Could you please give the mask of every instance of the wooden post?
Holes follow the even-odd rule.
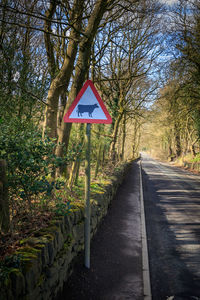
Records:
[[[9,232],[10,224],[9,206],[8,193],[7,179],[6,172],[6,161],[4,160],[0,160],[0,230],[7,234],[8,230]]]
[[[86,132],[86,152],[85,171],[86,175],[85,178],[85,230],[84,235],[85,253],[85,267],[89,269],[90,267],[90,157],[91,137],[91,124],[89,123],[87,123]]]

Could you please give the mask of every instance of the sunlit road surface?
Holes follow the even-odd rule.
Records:
[[[188,172],[172,166],[152,160],[150,157],[142,155],[142,159],[144,200],[145,209],[150,265],[150,272],[153,300],[172,299],[200,299],[200,176],[192,174]]]

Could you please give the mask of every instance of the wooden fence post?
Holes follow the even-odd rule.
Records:
[[[6,161],[4,160],[0,160],[0,231],[2,231],[5,233],[9,232],[10,224],[9,203],[8,194],[7,178],[6,171]]]

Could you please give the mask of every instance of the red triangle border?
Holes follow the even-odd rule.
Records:
[[[112,119],[100,96],[91,80],[87,80],[84,84],[82,88],[73,102],[69,108],[67,112],[64,117],[64,122],[69,123],[95,123],[110,124],[112,123]],[[89,86],[90,86],[97,100],[107,119],[106,120],[98,119],[87,119],[73,118],[69,118],[71,114],[83,95],[88,87]]]

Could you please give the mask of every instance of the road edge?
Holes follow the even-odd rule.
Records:
[[[152,299],[151,290],[150,276],[149,265],[148,248],[147,243],[146,224],[145,220],[144,201],[143,193],[142,174],[142,163],[140,158],[139,168],[140,170],[140,193],[141,213],[141,223],[142,247],[142,263],[143,283],[143,288],[144,300],[150,300]]]

